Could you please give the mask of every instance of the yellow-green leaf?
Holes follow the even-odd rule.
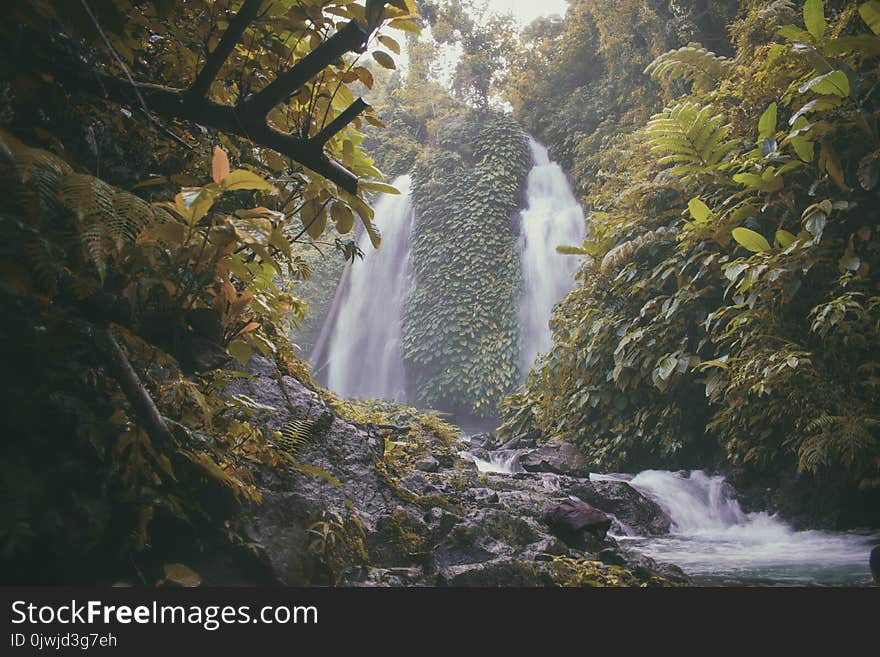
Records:
[[[225,191],[240,190],[263,190],[272,192],[276,191],[274,186],[263,178],[255,173],[247,170],[239,169],[228,174],[222,181],[221,186]]]
[[[758,126],[759,132],[759,139],[762,139],[774,136],[776,130],[777,118],[777,104],[774,102],[766,109],[760,118]]]
[[[232,340],[227,347],[227,352],[237,360],[243,366],[247,364],[253,352],[253,347],[243,340]]]
[[[190,226],[194,225],[207,214],[214,202],[214,194],[207,190],[200,188],[186,188],[175,196],[175,208]]]
[[[284,234],[281,227],[279,226],[273,228],[270,234],[269,241],[270,245],[278,249],[288,258],[292,257],[290,242]]]
[[[806,0],[803,11],[805,25],[810,34],[818,41],[823,40],[826,24],[823,6],[823,0]]]
[[[389,54],[382,51],[373,51],[372,54],[373,59],[383,67],[387,69],[396,69],[395,63],[393,59]]]
[[[331,208],[331,216],[336,226],[337,231],[341,234],[347,234],[352,230],[354,222],[354,217],[350,208],[341,203],[335,203]]]
[[[399,55],[401,52],[401,48],[399,44],[396,40],[389,36],[385,35],[381,35],[377,38],[381,43],[391,51]]]
[[[770,251],[771,247],[768,241],[761,234],[749,229],[743,227],[739,227],[732,230],[732,237],[741,245],[750,251],[755,252],[763,252]]]
[[[381,244],[381,233],[372,221],[362,216],[362,222],[367,232],[371,242],[374,248],[378,249]]]
[[[808,91],[823,95],[831,95],[845,97],[850,96],[850,86],[849,81],[845,73],[839,70],[835,70],[815,77],[799,87],[799,93],[805,93]]]
[[[359,186],[363,189],[394,195],[398,195],[401,193],[398,189],[391,185],[374,181],[360,181]]]
[[[859,8],[859,14],[872,31],[876,34],[880,35],[880,1],[876,0],[872,0],[863,4]]]
[[[396,19],[389,22],[389,27],[418,35],[421,35],[421,28],[415,23],[409,20]]]
[[[201,584],[202,580],[201,576],[196,572],[184,564],[176,563],[168,563],[163,566],[164,575],[166,580],[183,587],[197,587]]]
[[[796,236],[788,231],[782,230],[777,230],[775,236],[776,241],[784,248],[787,248],[793,244],[797,240],[797,236]]]
[[[688,206],[689,211],[693,219],[698,222],[703,222],[710,217],[712,213],[709,207],[701,200],[695,197],[689,201]]]

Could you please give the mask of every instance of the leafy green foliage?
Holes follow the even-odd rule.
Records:
[[[554,581],[558,586],[567,587],[611,587],[634,586],[646,587],[653,586],[670,586],[670,583],[656,572],[641,573],[637,576],[634,572],[620,566],[608,565],[601,562],[581,557],[572,557],[556,555],[547,555],[553,575]]]
[[[0,184],[6,200],[0,216],[0,298],[17,315],[16,328],[4,333],[2,366],[3,398],[17,409],[9,421],[15,438],[3,441],[0,492],[6,513],[0,525],[0,557],[4,570],[29,583],[128,581],[190,585],[202,579],[184,563],[212,550],[246,547],[237,518],[243,505],[260,504],[259,478],[303,473],[337,481],[319,468],[298,462],[294,455],[316,431],[307,421],[292,422],[276,433],[266,428],[265,415],[279,412],[243,395],[227,395],[229,384],[244,375],[239,368],[258,352],[275,362],[279,376],[292,375],[312,387],[307,367],[285,337],[306,310],[293,288],[313,271],[301,249],[320,248],[327,233],[352,258],[339,236],[352,232],[356,218],[379,244],[368,201],[371,193],[393,193],[362,146],[364,123],[380,123],[371,109],[327,140],[325,150],[364,182],[356,195],[262,145],[183,121],[166,124],[158,107],[146,107],[136,92],[123,107],[78,91],[89,86],[71,73],[82,63],[103,74],[148,81],[160,87],[188,88],[243,3],[90,1],[91,13],[61,1],[33,3],[15,0],[0,28],[4,85],[0,147]],[[365,3],[307,1],[265,3],[204,93],[212,101],[230,107],[265,88],[278,73],[302,60],[352,18],[373,29],[416,30],[411,0]],[[304,139],[314,138],[355,100],[351,85],[372,86],[372,74],[352,56],[338,57],[268,115],[268,128]],[[94,335],[107,331],[134,374],[126,386]],[[131,392],[132,387],[152,402],[169,435],[157,440]],[[394,51],[385,33],[381,45]]]
[[[428,405],[491,417],[501,396],[511,391],[519,376],[517,362],[518,347],[517,306],[520,273],[511,218],[519,204],[520,189],[531,163],[523,130],[507,116],[492,114],[471,114],[438,129],[433,145],[418,159],[413,180],[413,196],[415,207],[412,259],[417,286],[407,302],[404,321],[403,356],[409,372],[413,374],[419,400]]]
[[[798,7],[789,2],[751,3],[730,29],[735,53],[711,85],[667,88],[669,107],[639,126],[607,153],[582,140],[583,157],[603,161],[602,177],[580,182],[591,210],[591,240],[584,244],[580,285],[558,306],[553,322],[554,346],[530,374],[525,392],[503,405],[506,421],[537,425],[546,436],[575,439],[599,468],[696,466],[714,462],[777,478],[795,469],[802,474],[845,473],[839,480],[849,488],[877,486],[880,463],[877,422],[876,354],[880,323],[876,290],[880,251],[876,227],[878,131],[874,121],[877,100],[870,91],[877,84],[876,39],[870,20],[876,2],[839,7],[812,1]],[[668,54],[648,71],[683,74],[676,66],[678,54]],[[651,240],[658,229],[676,229],[677,239]],[[589,8],[571,8],[569,21],[590,13]],[[611,128],[628,130],[623,118]],[[651,112],[652,100],[639,108]]]

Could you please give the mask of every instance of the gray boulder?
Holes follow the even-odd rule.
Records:
[[[601,507],[606,513],[612,514],[620,526],[619,530],[628,535],[650,536],[668,534],[671,527],[671,519],[657,503],[644,496],[627,483],[622,481],[592,481],[589,485],[575,486],[572,491],[574,495],[593,505]]]
[[[558,537],[571,547],[578,549],[588,549],[595,550],[598,546],[598,542],[605,538],[606,534],[612,523],[612,517],[576,498],[570,498],[557,503],[551,503],[546,508],[542,519]]]
[[[586,460],[579,450],[571,443],[556,441],[537,448],[521,456],[519,462],[523,469],[528,472],[542,472],[560,474],[576,477],[588,478],[590,473],[589,467]]]

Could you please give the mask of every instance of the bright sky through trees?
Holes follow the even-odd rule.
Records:
[[[546,16],[556,14],[564,16],[567,6],[566,0],[488,0],[488,5],[491,10],[500,14],[511,12],[521,25],[526,25],[540,16]]]

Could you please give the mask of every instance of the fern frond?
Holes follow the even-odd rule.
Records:
[[[142,199],[130,193],[116,189],[113,195],[113,210],[112,229],[127,241],[134,241],[143,228],[155,222],[157,217],[153,207]]]
[[[714,175],[724,168],[728,155],[737,148],[737,142],[728,139],[729,129],[722,116],[714,113],[714,108],[710,105],[702,106],[692,102],[683,102],[652,117],[645,129],[645,134],[653,152],[666,154],[658,161],[662,164],[676,164],[669,170],[672,175],[687,178],[698,175]]]
[[[65,248],[79,244],[95,267],[102,281],[106,273],[107,260],[121,250],[126,243],[134,241],[145,226],[170,219],[167,213],[132,194],[114,187],[91,175],[75,173],[69,165],[56,156],[42,149],[28,147],[10,135],[0,132],[0,140],[11,156],[12,175],[3,175],[0,190],[12,196],[19,211],[32,226],[40,226],[43,235],[49,230],[53,241]],[[28,250],[34,268],[42,279],[52,267],[48,267],[50,251],[38,243],[32,243]]]
[[[876,418],[864,417],[858,414],[838,415],[822,414],[810,421],[804,428],[808,435],[801,440],[797,450],[799,462],[798,466],[801,471],[815,472],[819,467],[828,465],[832,459],[836,459],[845,466],[851,467],[857,464],[875,448],[876,439],[871,429],[876,427],[878,423]]]
[[[664,53],[651,62],[644,71],[656,80],[664,79],[668,81],[679,79],[692,82],[696,90],[708,90],[718,81],[731,74],[733,67],[733,61],[727,58],[716,54],[704,48],[698,43],[692,43],[681,48]]]
[[[302,447],[310,441],[313,436],[314,430],[314,422],[307,419],[294,419],[282,426],[275,438],[276,446],[294,457]]]
[[[56,156],[42,149],[30,148],[8,133],[0,132],[0,140],[12,156],[11,163],[13,171],[9,176],[5,171],[1,182],[4,195],[8,194],[15,199],[16,204],[32,223],[38,223],[43,217],[55,217],[60,209],[60,202],[58,198],[57,191],[61,179],[72,172],[72,168],[65,162]]]

